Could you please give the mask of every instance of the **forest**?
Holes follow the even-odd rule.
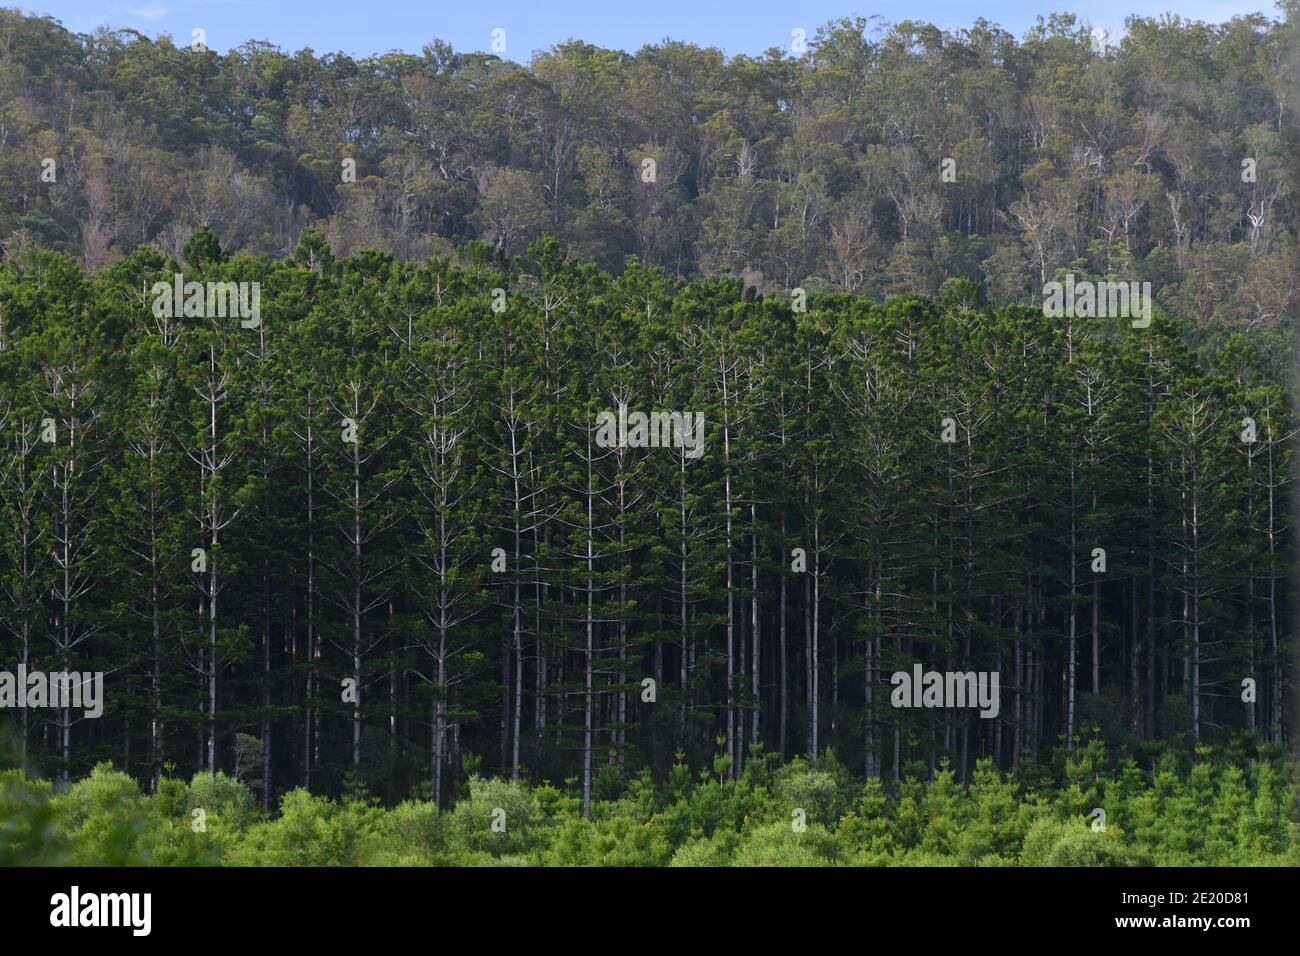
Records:
[[[1041,307],[990,307],[970,280],[952,279],[939,295],[870,300],[842,292],[784,301],[724,276],[681,283],[662,269],[633,264],[616,277],[542,239],[515,262],[472,240],[457,258],[404,263],[377,251],[338,260],[313,231],[287,260],[225,255],[211,230],[199,229],[175,265],[144,249],[97,274],[55,252],[32,250],[1,272],[0,508],[6,656],[29,669],[105,673],[104,716],[13,710],[18,750],[56,776],[80,775],[105,758],[156,787],[167,769],[229,771],[259,790],[263,804],[293,785],[336,792],[366,785],[391,801],[426,783],[436,804],[468,765],[515,779],[580,777],[584,814],[602,769],[668,771],[676,749],[699,767],[721,741],[732,780],[757,751],[815,756],[830,746],[862,775],[895,781],[947,758],[964,784],[981,757],[1011,769],[1094,734],[1130,748],[1224,742],[1239,733],[1282,745],[1289,628],[1291,417],[1282,385],[1270,380],[1249,335],[1237,332],[1203,365],[1162,313],[1143,329],[1123,319],[1046,318]],[[889,676],[914,665],[1002,674],[998,716],[891,707]],[[152,306],[151,289],[171,287],[175,268],[210,281],[260,283],[260,318],[171,316]],[[615,408],[683,411],[703,421],[698,448],[598,443],[602,413]]]
[[[1295,234],[1283,109],[1289,24],[1244,17],[1222,26],[1131,18],[1123,45],[1099,51],[1070,15],[1053,16],[1020,42],[985,22],[954,36],[920,24],[829,23],[801,57],[733,58],[672,41],[628,55],[571,42],[521,65],[441,46],[358,61],[250,43],[224,56],[118,30],[76,37],[47,19],[0,11],[0,785],[0,864],[303,865],[1297,865],[1294,780],[1294,437],[1291,394]],[[1050,283],[1152,286],[1155,306],[1140,322],[1045,307]],[[981,706],[910,705],[895,675],[980,674]],[[96,675],[102,699],[27,701],[10,690],[27,675]]]
[[[758,59],[670,40],[628,53],[573,40],[519,62],[430,41],[418,55],[391,52],[360,59],[251,41],[224,53],[124,29],[74,35],[52,20],[0,9],[0,240],[8,250],[36,244],[66,251],[96,270],[150,242],[176,261],[191,231],[209,224],[229,251],[287,257],[308,225],[318,225],[340,256],[371,247],[405,259],[448,253],[456,242],[475,237],[516,256],[543,233],[615,273],[630,255],[682,278],[732,272],[764,292],[794,288],[866,294],[935,294],[951,276],[979,281],[995,305],[1035,300],[1058,265],[1152,281],[1161,305],[1198,327],[1238,322],[1277,328],[1296,308],[1296,271],[1286,259],[1294,237],[1294,135],[1285,114],[1294,97],[1294,0],[1286,0],[1275,19],[1254,15],[1215,25],[1175,17],[1129,19],[1124,37],[1097,38],[1072,14],[1052,14],[1019,39],[983,19],[962,30],[855,18],[806,27],[806,48],[796,54],[788,34]],[[525,56],[526,38],[506,30],[506,55]]]

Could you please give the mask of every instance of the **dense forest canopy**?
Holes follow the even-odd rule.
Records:
[[[734,778],[761,753],[819,755],[828,745],[862,775],[894,780],[950,762],[963,783],[980,757],[1011,769],[1098,735],[1131,754],[1250,738],[1282,745],[1290,619],[1292,420],[1285,392],[1246,335],[1236,334],[1203,365],[1181,340],[1176,320],[1048,318],[1041,307],[989,305],[971,280],[951,279],[936,297],[811,294],[804,307],[723,276],[682,282],[661,268],[634,265],[614,276],[542,239],[517,261],[473,240],[452,260],[401,261],[376,251],[338,259],[311,229],[288,260],[225,255],[211,230],[200,228],[175,264],[146,248],[95,274],[58,253],[31,249],[0,272],[0,577],[5,658],[48,671],[105,672],[107,710],[95,720],[72,708],[15,713],[17,747],[46,772],[69,776],[109,757],[155,786],[167,767],[254,772],[266,800],[288,786],[367,787],[397,798],[419,784],[443,801],[450,778],[487,769],[511,778],[580,780],[585,812],[600,771],[667,773],[675,753]],[[1001,674],[997,713],[895,706],[890,675],[914,668]],[[258,319],[164,310],[180,269],[187,281],[260,283]],[[699,423],[698,443],[639,441],[620,422],[657,411]]]
[[[1122,43],[1103,45],[1071,15],[1052,15],[1019,41],[985,21],[952,34],[921,23],[831,22],[801,52],[737,58],[672,40],[628,54],[571,41],[518,64],[441,44],[359,60],[250,42],[223,55],[121,30],[74,36],[51,20],[0,9],[0,767],[0,862],[1242,863],[1294,861],[1292,733],[1294,415],[1287,385],[1296,298],[1292,19],[1239,17],[1224,25],[1130,17]],[[1048,309],[1048,286],[1058,281],[1150,284],[1150,321]],[[10,672],[103,675],[96,707],[14,705]],[[989,706],[937,705],[899,692],[898,674],[995,676]],[[516,822],[501,840],[489,834],[497,809]],[[213,831],[185,829],[195,809],[213,815]]]
[[[1295,202],[1287,158],[1297,150],[1284,123],[1293,22],[1249,15],[1218,26],[1174,18],[1129,18],[1125,37],[1101,43],[1071,14],[1053,14],[1019,40],[987,21],[951,33],[922,22],[837,21],[816,31],[801,54],[775,49],[756,59],[668,40],[630,54],[572,41],[535,55],[527,66],[431,41],[419,55],[392,53],[359,59],[251,41],[222,55],[120,29],[75,36],[49,19],[0,10],[0,239],[10,253],[31,243],[54,246],[99,269],[149,242],[174,259],[195,227],[209,225],[227,250],[287,256],[308,224],[319,225],[339,255],[370,247],[417,258],[463,238],[480,238],[515,256],[543,232],[616,273],[629,255],[681,277],[729,272],[767,291],[801,287],[869,294],[935,293],[949,276],[978,280],[993,303],[1038,302],[1042,285],[1059,271],[1151,281],[1162,306],[1196,324],[1280,325],[1295,309]],[[41,177],[44,160],[54,160],[54,182]]]

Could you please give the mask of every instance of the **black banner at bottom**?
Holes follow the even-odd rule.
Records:
[[[1300,874],[1295,869],[972,869],[968,868],[822,869],[155,869],[0,869],[5,935],[10,943],[43,935],[93,934],[131,945],[195,938],[237,942],[375,942],[379,933],[436,931],[443,940],[484,932],[495,940],[516,932],[525,940],[650,938],[713,927],[731,944],[749,937],[766,942],[786,924],[858,926],[864,940],[892,927],[920,932],[925,942],[1000,938],[1006,930],[1050,932],[1068,940],[1196,934],[1230,944],[1237,933],[1280,932],[1293,924]]]

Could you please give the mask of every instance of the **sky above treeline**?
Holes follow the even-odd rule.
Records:
[[[491,51],[495,29],[504,30],[505,58],[527,63],[532,53],[572,38],[630,52],[668,38],[719,48],[729,55],[760,55],[771,47],[791,48],[793,30],[802,29],[810,39],[820,24],[845,16],[878,16],[887,24],[915,18],[951,30],[967,27],[979,16],[1021,37],[1041,15],[1069,10],[1090,26],[1106,29],[1112,38],[1121,37],[1127,15],[1157,16],[1174,11],[1183,18],[1218,23],[1249,13],[1281,16],[1271,0],[1086,0],[1068,5],[1032,5],[1019,0],[983,0],[979,3],[902,0],[802,0],[796,3],[773,0],[505,0],[499,3],[432,0],[317,0],[311,3],[281,0],[37,0],[23,12],[50,15],[74,32],[88,33],[100,26],[133,29],[151,37],[166,33],[187,45],[195,28],[203,28],[209,48],[223,52],[250,39],[268,41],[288,51],[311,47],[318,54],[343,52],[358,58],[395,49],[417,54],[430,39],[447,40],[457,51]]]

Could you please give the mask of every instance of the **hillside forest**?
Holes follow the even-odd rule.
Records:
[[[356,61],[251,42],[222,56],[121,30],[78,37],[46,18],[0,14],[0,671],[102,674],[102,709],[1,705],[0,863],[235,864],[1010,865],[1295,864],[1293,494],[1294,133],[1284,120],[1291,22],[1245,17],[1221,26],[1132,18],[1122,44],[1101,49],[1070,15],[1050,17],[1019,41],[983,21],[954,35],[920,24],[828,23],[799,56],[734,57],[672,41],[627,54],[572,41],[519,64],[440,45]],[[1148,322],[1046,310],[1047,285],[1069,281],[1150,283],[1155,303]],[[896,674],[995,674],[988,710],[900,699]]]

